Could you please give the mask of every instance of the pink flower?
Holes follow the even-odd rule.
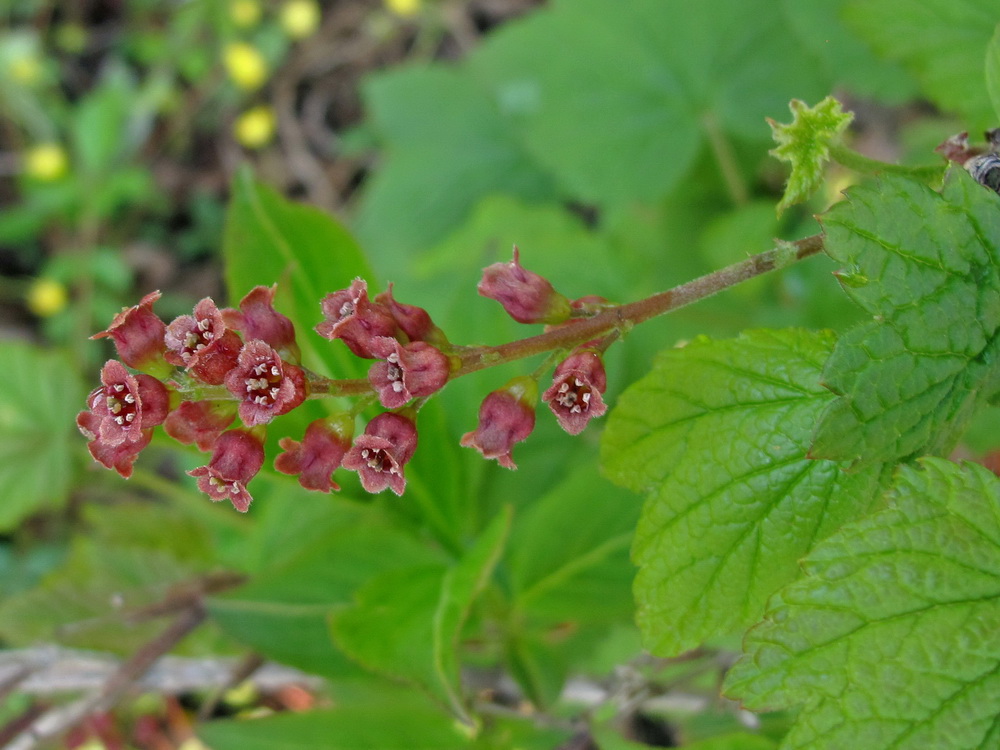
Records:
[[[496,263],[484,269],[482,278],[477,288],[480,295],[498,301],[512,318],[521,323],[558,323],[567,319],[571,312],[569,299],[555,291],[550,282],[539,275],[524,269],[519,262],[519,249],[515,246],[513,250],[513,260],[508,263]]]
[[[222,315],[213,300],[205,297],[195,306],[193,315],[178,316],[166,329],[165,340],[168,350],[165,358],[173,364],[184,367],[198,379],[207,384],[218,385],[222,383],[226,375],[235,365],[242,343],[238,335],[227,328]]]
[[[378,394],[381,405],[391,409],[401,407],[414,397],[430,396],[444,386],[450,376],[450,363],[448,357],[428,343],[417,341],[404,346],[395,339],[388,337],[378,337],[372,340],[371,349],[381,360],[372,365],[368,374],[369,381]]]
[[[89,411],[95,417],[86,419],[87,428],[103,445],[112,446],[145,440],[142,431],[163,422],[169,410],[169,394],[165,386],[158,380],[146,374],[133,375],[119,361],[109,360],[101,370],[102,386],[92,391],[88,398]]]
[[[601,397],[607,386],[606,374],[602,358],[596,350],[588,348],[579,348],[557,367],[553,377],[553,384],[543,393],[542,398],[547,403],[559,422],[560,426],[570,434],[575,435],[583,431],[590,419],[603,415],[608,408]]]
[[[509,469],[517,469],[511,454],[513,445],[526,439],[535,427],[535,407],[538,397],[537,384],[533,378],[526,376],[513,378],[504,388],[491,392],[482,402],[479,412],[479,422],[476,430],[465,434],[460,441],[461,446],[476,448],[486,459],[497,459],[500,465]]]
[[[382,304],[387,308],[398,326],[406,335],[410,341],[426,341],[440,348],[446,348],[448,344],[447,338],[442,330],[434,324],[426,310],[417,306],[400,303],[395,300],[392,291],[394,286],[390,283],[386,291],[376,295],[375,302]]]
[[[136,369],[161,378],[166,377],[173,368],[163,359],[166,347],[164,340],[166,328],[165,323],[152,311],[153,303],[162,296],[158,290],[144,296],[138,305],[124,309],[116,315],[108,329],[92,336],[92,339],[111,337],[115,344],[118,355],[125,364]]]
[[[169,413],[164,423],[164,431],[171,437],[184,444],[197,444],[198,450],[207,451],[212,449],[217,439],[232,423],[236,417],[237,406],[234,402],[224,401],[209,401],[185,401]]]
[[[366,427],[365,433],[357,438],[353,446],[344,457],[342,464],[344,468],[358,472],[363,487],[367,492],[376,493],[388,488],[398,495],[402,495],[405,488],[404,465],[409,461],[416,449],[417,441],[417,431],[413,421],[397,413],[385,412],[372,419]]]
[[[283,362],[276,351],[263,341],[253,340],[246,343],[239,354],[237,363],[225,378],[225,387],[240,400],[238,411],[240,418],[246,426],[251,427],[269,422],[276,416],[286,413],[302,403],[306,397],[304,372],[299,367]]]
[[[349,288],[329,294],[321,301],[321,307],[326,320],[317,325],[315,330],[322,336],[332,340],[341,339],[355,355],[365,358],[375,358],[370,347],[373,338],[383,336],[394,337],[398,328],[388,308],[380,303],[369,301],[366,282],[359,278],[354,280]]]
[[[275,470],[290,475],[298,475],[301,486],[306,489],[324,492],[338,491],[341,487],[331,480],[332,473],[341,465],[342,459],[351,446],[354,419],[350,415],[342,414],[326,419],[315,420],[307,428],[303,440],[299,442],[287,437],[281,438],[279,445],[285,452],[275,458]]]
[[[242,332],[247,341],[257,339],[262,340],[276,350],[283,360],[297,364],[301,357],[292,321],[286,316],[278,312],[273,305],[277,284],[270,287],[258,286],[251,290],[239,303],[239,310],[227,308],[221,311],[226,324],[229,328]]]
[[[209,464],[189,471],[189,475],[196,477],[199,489],[207,494],[213,501],[230,500],[237,511],[246,512],[253,499],[245,487],[262,467],[264,460],[263,436],[260,431],[252,430],[234,429],[223,433],[217,441]]]
[[[137,439],[113,445],[101,440],[98,435],[102,418],[92,411],[81,411],[77,418],[77,425],[81,432],[88,440],[88,448],[93,458],[107,468],[115,470],[124,478],[129,478],[133,470],[133,465],[140,452],[149,444],[152,436],[152,429],[145,429],[138,434]]]

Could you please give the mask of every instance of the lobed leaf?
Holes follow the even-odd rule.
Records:
[[[824,218],[827,254],[844,265],[845,290],[873,319],[842,336],[823,372],[824,384],[841,397],[830,404],[817,428],[812,456],[870,464],[895,461],[924,453],[937,453],[949,450],[974,413],[998,390],[1000,377],[1000,199],[959,169],[940,194],[921,184],[902,178],[884,178],[877,183],[850,190],[848,200],[834,207]]]
[[[604,468],[612,479],[647,496],[632,548],[633,559],[640,569],[633,587],[646,646],[657,654],[674,655],[695,647],[710,637],[752,623],[762,614],[768,595],[798,575],[797,561],[819,540],[872,507],[879,485],[879,467],[846,475],[837,463],[807,458],[812,426],[832,397],[819,384],[820,368],[833,346],[833,334],[794,330],[754,331],[724,342],[700,338],[683,348],[663,352],[649,375],[632,385],[622,396],[609,421],[602,446]]]
[[[766,619],[747,634],[744,655],[727,676],[725,691],[752,709],[804,705],[782,748],[862,747],[868,750],[991,748],[1000,744],[1000,635],[1000,480],[983,467],[927,457],[918,467],[902,466],[891,491],[889,508],[848,526],[816,547],[805,561],[806,577],[789,585],[770,602]]]

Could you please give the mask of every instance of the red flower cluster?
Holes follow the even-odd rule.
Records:
[[[317,396],[329,391],[330,382],[301,368],[294,324],[274,308],[275,287],[257,286],[234,308],[219,309],[213,299],[202,299],[191,312],[165,324],[152,309],[161,294],[154,292],[116,316],[110,327],[92,338],[112,338],[121,361],[109,360],[101,370],[101,385],[91,393],[76,421],[95,460],[129,478],[138,454],[150,443],[154,426],[162,424],[168,436],[212,455],[207,464],[189,472],[212,501],[228,500],[243,513],[253,501],[247,486],[264,464],[267,424],[301,405],[322,380]],[[340,489],[332,475],[340,467],[357,472],[364,490],[375,493],[388,489],[401,495],[405,488],[404,469],[417,447],[416,413],[423,401],[440,390],[461,367],[463,350],[452,346],[424,309],[395,301],[391,288],[370,300],[366,282],[358,278],[347,288],[327,295],[320,303],[324,319],[315,329],[323,338],[342,341],[355,356],[375,360],[367,374],[372,393],[386,410],[369,421],[363,433],[354,438],[355,413],[371,401],[362,399],[358,409],[311,422],[301,441],[283,436],[274,468],[297,477],[305,489],[328,492]],[[512,261],[485,268],[480,293],[498,300],[520,322],[565,325],[599,313],[609,305],[601,298],[587,297],[572,301],[555,291],[547,280],[521,267],[517,247]],[[528,437],[534,428],[538,386],[535,377],[521,376],[487,396],[480,409],[478,427],[460,441],[513,470],[512,446]],[[553,384],[541,395],[565,430],[574,435],[607,410],[602,398],[607,383],[598,340],[577,349],[556,368]]]

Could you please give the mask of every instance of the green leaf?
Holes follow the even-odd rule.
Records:
[[[64,500],[74,476],[73,458],[75,454],[86,452],[85,442],[74,425],[75,414],[86,406],[83,386],[70,362],[62,353],[42,350],[24,343],[5,342],[0,345],[0,357],[5,369],[5,386],[0,393],[0,484],[4,489],[0,507],[0,532],[14,529],[21,520],[44,507],[55,507]]]
[[[842,136],[853,119],[853,114],[843,112],[840,102],[829,96],[810,109],[803,101],[794,99],[788,104],[794,118],[790,124],[781,124],[768,119],[774,139],[779,145],[769,152],[777,158],[791,163],[792,167],[782,198],[777,207],[779,212],[792,205],[807,200],[822,184],[831,146],[839,143]]]
[[[548,198],[553,192],[550,178],[536,166],[499,115],[497,106],[464,72],[438,67],[409,67],[378,75],[367,82],[363,92],[370,115],[386,142],[386,159],[366,187],[355,225],[366,247],[374,253],[384,269],[394,268],[412,252],[430,247],[463,221],[468,212],[483,196],[501,192],[532,200]]]
[[[878,468],[846,475],[836,463],[807,458],[809,438],[816,419],[832,397],[819,384],[820,367],[834,344],[832,334],[793,330],[748,332],[733,340],[713,341],[701,337],[682,349],[663,351],[650,374],[627,389],[612,412],[602,445],[603,464],[610,478],[647,496],[631,553],[640,568],[634,588],[646,648],[663,655],[679,654],[714,636],[748,624],[760,617],[769,594],[798,575],[797,561],[819,540],[871,507],[879,484]]]
[[[350,670],[350,664],[336,649],[330,637],[327,619],[331,611],[347,605],[358,588],[385,571],[435,563],[441,556],[403,533],[373,519],[356,513],[355,518],[313,540],[283,564],[268,570],[245,585],[210,601],[210,612],[218,624],[229,634],[272,658],[308,671],[329,676],[339,676]]]
[[[464,722],[471,724],[461,696],[456,652],[461,629],[474,600],[485,586],[502,551],[509,528],[511,513],[507,507],[486,529],[458,563],[447,568],[437,565],[394,570],[376,578],[358,592],[354,605],[332,615],[332,629],[335,641],[347,654],[374,671],[422,686]]]
[[[416,701],[403,701],[395,696],[378,704],[334,710],[322,710],[296,714],[282,714],[261,719],[218,721],[201,725],[198,730],[199,737],[215,750],[456,750],[468,746],[468,740],[457,731],[451,719],[433,711],[433,707]]]
[[[1000,698],[1000,481],[985,468],[928,458],[918,467],[901,467],[887,509],[848,526],[815,548],[805,562],[806,577],[788,586],[772,600],[765,620],[747,635],[744,655],[728,674],[725,690],[752,709],[804,705],[782,748],[857,747],[866,749],[989,748],[1000,744],[997,710]]]
[[[272,189],[254,180],[249,169],[243,169],[235,177],[225,225],[223,252],[226,263],[226,282],[230,300],[234,304],[255,286],[279,284],[275,306],[291,318],[296,328],[298,342],[303,351],[325,366],[328,374],[344,377],[362,374],[366,366],[339,342],[325,341],[312,330],[322,319],[320,301],[328,293],[348,287],[353,279],[359,276],[374,281],[372,272],[355,240],[334,218],[314,207],[289,201]]]
[[[890,462],[923,453],[947,452],[974,413],[996,391],[1000,377],[997,333],[1000,326],[1000,197],[976,183],[961,169],[940,194],[904,178],[890,178],[851,190],[845,200],[823,217],[828,255],[844,265],[844,273],[863,281],[844,285],[845,290],[873,319],[842,336],[822,375],[826,385],[840,397],[829,406],[817,428],[812,456],[865,463]]]
[[[971,132],[995,125],[995,116],[984,93],[983,55],[997,22],[997,7],[993,0],[853,0],[845,8],[845,20],[883,56],[901,62],[919,81],[925,94],[943,109],[957,113]]]
[[[473,73],[489,87],[502,112],[520,126],[526,146],[538,161],[548,167],[572,196],[586,202],[617,204],[663,197],[679,185],[709,138],[764,138],[763,119],[778,112],[792,96],[820,97],[830,86],[784,21],[779,4],[769,0],[723,0],[711,3],[682,3],[657,0],[576,0],[556,4],[494,33],[469,61]]]
[[[992,103],[996,119],[1000,121],[1000,24],[998,24],[986,50],[985,77],[987,91]]]

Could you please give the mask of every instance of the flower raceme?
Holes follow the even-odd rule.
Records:
[[[301,439],[281,436],[275,470],[297,477],[304,489],[323,492],[340,490],[332,475],[340,468],[357,473],[365,491],[403,493],[406,485],[404,470],[417,448],[417,411],[454,377],[527,355],[500,357],[498,347],[454,347],[424,309],[395,300],[391,287],[370,299],[366,282],[360,278],[320,300],[322,319],[314,330],[325,339],[341,341],[357,357],[373,360],[367,381],[330,380],[303,369],[294,323],[274,308],[277,286],[256,286],[233,308],[219,308],[210,297],[197,302],[192,312],[166,323],[152,310],[161,293],[153,292],[115,317],[108,329],[92,337],[112,339],[120,360],[109,360],[101,370],[101,385],[91,393],[77,420],[94,460],[128,478],[136,460],[161,423],[167,436],[212,454],[207,464],[189,472],[212,501],[229,500],[238,511],[247,512],[253,499],[246,486],[265,464],[265,436],[274,419],[294,410],[311,397],[359,395],[354,407],[310,423]],[[584,297],[574,302],[555,291],[546,279],[522,267],[516,246],[512,261],[485,268],[479,294],[497,300],[516,321],[572,330],[574,325],[613,306],[600,298]],[[476,429],[465,434],[460,442],[509,469],[517,468],[510,451],[534,430],[538,388],[537,375],[516,377],[483,400]],[[602,397],[607,383],[601,352],[604,347],[574,339],[577,348],[555,369],[553,384],[541,395],[567,433],[576,434],[607,409]],[[355,419],[377,400],[385,411],[370,418],[361,434],[354,436]]]

